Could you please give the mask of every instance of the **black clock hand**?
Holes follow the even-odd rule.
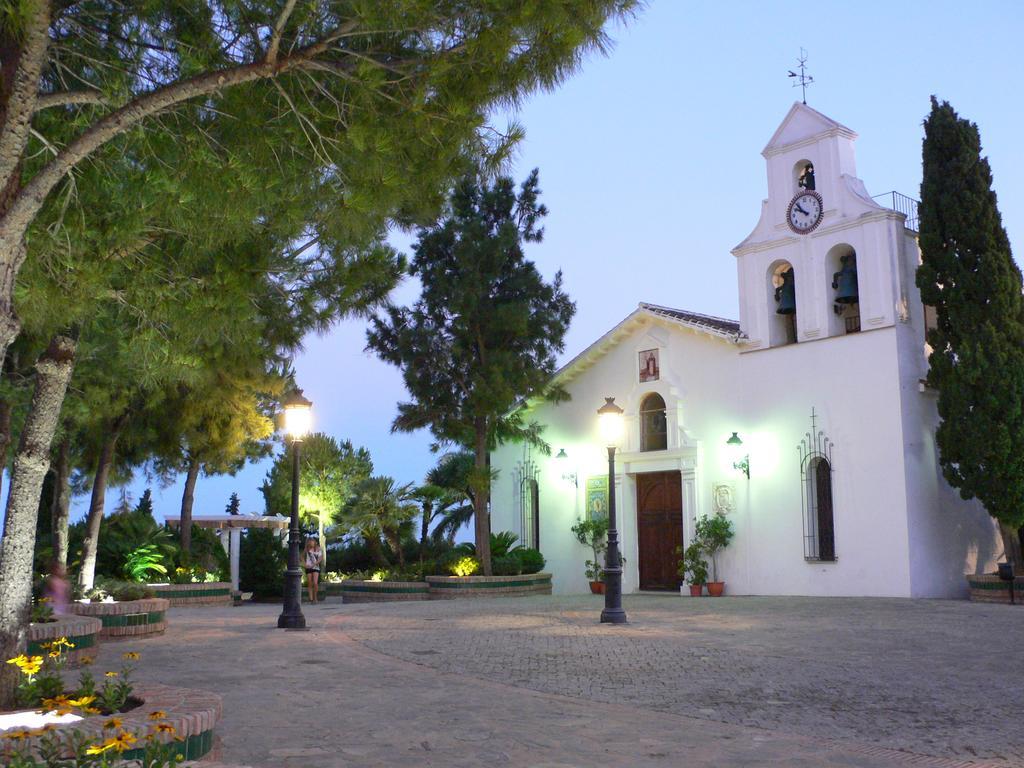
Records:
[[[811,215],[798,204],[797,203],[794,207],[795,209],[806,216]]]

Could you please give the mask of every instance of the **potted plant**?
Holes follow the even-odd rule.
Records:
[[[579,542],[590,547],[593,553],[593,559],[585,562],[585,572],[593,594],[603,594],[605,590],[605,585],[602,579],[603,575],[603,570],[600,564],[603,554],[607,548],[606,538],[608,530],[608,518],[597,518],[588,520],[579,520],[572,526],[571,530]]]
[[[688,582],[691,596],[696,597],[702,596],[703,588],[707,581],[707,562],[703,559],[699,542],[694,541],[684,550],[681,546],[676,548],[676,552],[681,556],[678,562],[678,575],[683,579]]]
[[[729,545],[734,535],[734,531],[731,521],[720,515],[713,515],[697,520],[696,529],[695,544],[699,546],[700,551],[710,556],[712,563],[712,581],[707,583],[709,596],[719,597],[724,593],[725,583],[717,578],[717,553]]]

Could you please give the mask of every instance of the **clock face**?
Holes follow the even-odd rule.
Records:
[[[814,230],[820,224],[823,214],[823,208],[821,196],[812,191],[805,191],[795,196],[789,205],[787,211],[787,222],[792,230],[801,234],[805,234]]]

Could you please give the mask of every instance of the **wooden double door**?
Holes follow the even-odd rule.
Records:
[[[641,590],[668,590],[677,591],[682,582],[677,572],[678,556],[675,549],[683,544],[682,488],[680,471],[642,473],[636,474],[638,547],[639,553],[639,586]]]

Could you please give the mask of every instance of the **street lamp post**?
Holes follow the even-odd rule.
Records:
[[[615,452],[622,435],[623,410],[614,403],[614,398],[605,398],[605,404],[598,410],[600,431],[607,448],[608,462],[608,524],[606,559],[604,571],[605,589],[605,605],[600,618],[601,623],[623,624],[627,622],[627,616],[622,607],[622,572],[616,516],[615,471]]]
[[[289,536],[288,566],[284,578],[284,599],[283,610],[278,620],[278,628],[289,629],[305,629],[306,623],[301,608],[301,588],[302,570],[300,564],[301,535],[299,525],[300,448],[303,437],[309,432],[311,424],[311,402],[303,396],[301,389],[297,388],[283,401],[285,429],[286,435],[291,439],[292,461],[292,497]]]

